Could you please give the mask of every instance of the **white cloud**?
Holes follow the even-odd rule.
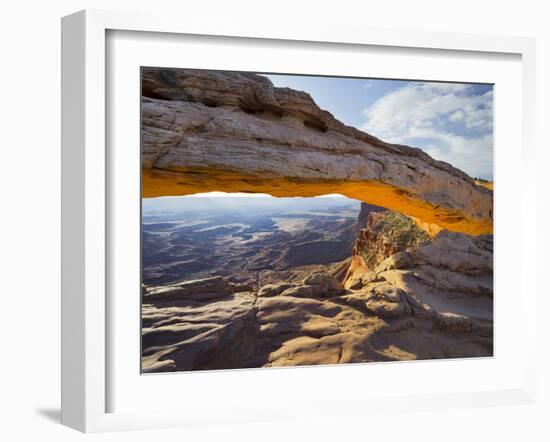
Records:
[[[463,121],[464,119],[465,114],[464,111],[460,110],[458,110],[450,115],[449,119],[453,122]]]
[[[433,83],[417,83],[416,85],[432,91],[438,92],[444,94],[453,93],[457,93],[467,91],[471,86],[467,84],[457,83],[437,83],[431,82]]]
[[[383,96],[363,112],[366,121],[361,129],[389,142],[414,145],[421,148],[435,158],[448,162],[473,176],[492,177],[492,145],[493,95],[491,91],[481,95],[474,95],[472,85],[447,83],[410,83]]]
[[[492,178],[493,174],[493,166],[492,133],[483,135],[474,138],[470,138],[450,133],[432,131],[417,133],[417,137],[429,140],[423,148],[432,157],[439,160],[445,161],[466,172],[473,177]]]

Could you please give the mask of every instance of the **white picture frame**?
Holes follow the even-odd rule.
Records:
[[[314,24],[280,28],[276,25],[213,21],[199,17],[183,23],[177,17],[95,10],[85,10],[62,19],[62,345],[62,424],[86,432],[207,424],[211,422],[238,422],[295,417],[322,416],[336,407],[327,406],[333,399],[314,399],[309,409],[297,404],[286,409],[275,407],[262,409],[245,397],[232,402],[236,409],[250,413],[232,414],[231,409],[207,414],[199,406],[194,414],[178,409],[151,411],[111,411],[109,404],[109,393],[113,387],[109,375],[111,360],[108,330],[111,319],[107,297],[108,281],[108,246],[111,232],[108,228],[110,216],[108,135],[105,124],[108,119],[106,69],[108,61],[107,34],[112,31],[161,33],[165,35],[193,35],[263,39],[288,42],[303,42],[357,46],[367,45],[381,48],[426,49],[440,51],[465,51],[476,54],[510,54],[521,57],[521,148],[513,153],[522,159],[523,174],[528,174],[534,162],[535,46],[532,39],[397,30],[393,31],[339,26],[317,28]],[[503,388],[481,389],[456,393],[436,392],[408,395],[393,391],[373,402],[366,397],[343,398],[338,404],[338,413],[368,414],[374,411],[446,408],[531,403],[535,400],[535,359],[528,356],[533,352],[534,339],[526,339],[525,351],[521,353],[522,376]],[[521,251],[523,265],[535,245],[535,192],[521,188],[519,192],[522,206]],[[522,278],[520,302],[522,307],[537,305],[535,281]],[[534,336],[536,324],[523,319],[521,332],[528,338]],[[294,369],[285,369],[286,377]],[[365,366],[356,366],[355,373]],[[218,378],[230,374],[218,373]]]

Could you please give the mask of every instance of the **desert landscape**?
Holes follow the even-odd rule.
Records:
[[[276,86],[266,76],[249,73],[178,69],[142,68],[142,373],[177,371],[290,366],[493,356],[493,181],[471,176],[446,162],[436,160],[419,148],[388,142],[339,121],[329,112],[321,109],[307,92]]]

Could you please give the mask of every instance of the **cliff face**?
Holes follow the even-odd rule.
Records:
[[[386,143],[370,135],[344,125],[327,112],[320,109],[308,94],[285,88],[275,88],[267,78],[254,74],[192,70],[146,69],[142,73],[142,173],[144,197],[178,195],[215,190],[270,193],[275,196],[311,196],[336,192],[370,204],[385,207],[450,230],[476,234],[492,232],[492,192],[477,184],[466,174],[446,163],[435,160],[419,149]]]
[[[352,255],[352,262],[346,278],[346,285],[353,288],[365,273],[373,271],[382,261],[396,253],[401,252],[414,247],[420,243],[429,239],[429,235],[417,226],[414,221],[407,217],[391,211],[378,211],[368,213],[366,226],[358,232]]]
[[[381,207],[368,204],[364,203],[361,203],[360,211],[358,216],[357,225],[360,229],[366,227],[368,222],[369,216],[372,213],[385,212],[383,211],[387,210]]]
[[[470,236],[465,234],[441,231],[432,238],[413,221],[402,215],[388,211],[369,214],[367,226],[358,233],[351,262],[344,284],[352,292],[344,297],[349,302],[382,317],[412,317],[430,320],[433,328],[448,331],[458,331],[471,334],[469,339],[481,339],[492,352],[493,303],[493,235]]]
[[[470,324],[477,324],[479,330],[483,329],[485,333],[492,330],[493,262],[493,238],[489,235],[474,237],[452,232],[443,231],[433,239],[422,242],[411,248],[392,254],[377,265],[362,274],[356,273],[353,281],[347,280],[347,286],[353,286],[354,291],[361,293],[377,291],[381,284],[385,289],[402,291],[415,316],[430,318],[438,325],[437,321],[442,322],[449,315],[460,316]],[[362,297],[355,292],[350,298]]]

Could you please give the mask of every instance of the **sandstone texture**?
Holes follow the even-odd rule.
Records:
[[[466,174],[446,163],[434,160],[420,149],[386,143],[368,134],[342,124],[328,112],[320,109],[307,93],[273,86],[268,78],[255,74],[178,69],[142,68],[142,173],[144,197],[178,195],[215,190],[270,193],[275,196],[308,196],[336,193],[406,214],[433,228],[434,233],[441,229],[472,234],[492,233],[492,191],[477,183]]]
[[[217,276],[198,280],[186,281],[177,284],[162,286],[145,291],[144,295],[144,300],[157,300],[161,299],[170,300],[184,299],[189,300],[205,300],[214,298],[228,294],[232,292],[231,286],[224,278]]]
[[[346,277],[345,286],[354,291],[344,298],[380,316],[409,316],[431,319],[433,328],[448,332],[478,332],[477,340],[486,344],[488,350],[492,345],[493,307],[493,235],[484,235],[476,237],[454,232],[442,231],[432,239],[422,238],[414,224],[402,223],[402,216],[389,212],[370,214],[368,226],[359,233],[350,268]],[[395,238],[408,238],[404,243]]]
[[[395,255],[394,259],[405,260],[407,255],[398,253],[429,239],[428,233],[418,227],[412,219],[395,212],[384,211],[386,212],[372,212],[368,214],[366,226],[358,232],[356,241],[353,250],[352,260],[346,278],[347,287],[354,288],[361,286],[361,278],[364,274],[374,270],[378,264],[390,256]],[[354,275],[358,275],[357,279]]]
[[[350,268],[343,284],[334,275],[324,272],[315,272],[300,281],[268,284],[256,290],[246,291],[222,278],[216,277],[159,287],[145,287],[143,297],[143,345],[142,368],[146,372],[325,364],[418,359],[491,356],[493,352],[492,253],[492,235],[473,237],[463,234],[444,231],[432,239],[428,238],[392,248],[385,254],[384,238],[402,238],[407,229],[410,238],[418,234],[414,222],[405,223],[395,212],[371,212],[367,225],[360,233],[354,252],[354,258],[363,259],[364,250],[374,250],[373,259],[368,266]]]

